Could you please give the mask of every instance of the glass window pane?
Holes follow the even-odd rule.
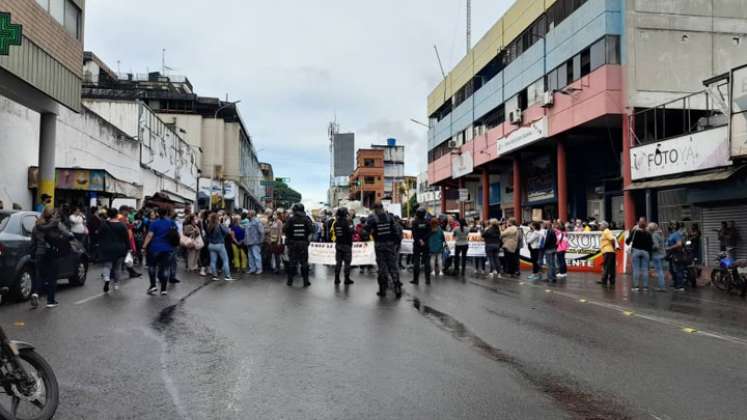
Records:
[[[50,0],[50,8],[49,12],[60,24],[64,24],[64,8],[65,0]]]
[[[619,36],[607,36],[607,64],[620,64],[620,59]]]
[[[592,45],[590,53],[591,71],[592,71],[600,67],[606,63],[605,39],[603,38]]]
[[[568,85],[568,78],[567,63],[563,63],[557,70],[558,80],[558,89],[562,89]]]
[[[64,26],[68,33],[72,35],[77,39],[79,39],[79,30],[80,10],[69,0],[65,0],[65,13]]]
[[[579,53],[578,55],[574,56],[572,60],[572,79],[570,80],[574,81],[580,79],[581,75],[581,58]]]
[[[49,0],[36,0],[36,1],[44,10],[49,11]]]
[[[557,69],[551,71],[548,75],[548,90],[553,91],[557,90],[559,89],[558,82],[558,73]]]

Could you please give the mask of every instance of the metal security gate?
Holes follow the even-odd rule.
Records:
[[[720,244],[717,231],[720,229],[722,221],[730,222],[734,221],[739,232],[737,247],[737,259],[747,259],[747,204],[742,205],[727,206],[707,208],[703,208],[702,217],[703,222],[704,254],[706,257],[706,264],[712,266],[716,264],[716,259],[720,251]]]

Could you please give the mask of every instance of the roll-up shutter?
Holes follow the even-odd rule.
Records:
[[[722,221],[730,222],[734,221],[739,232],[739,240],[737,246],[737,259],[747,259],[747,204],[739,205],[704,208],[702,214],[703,226],[702,230],[704,239],[704,252],[706,256],[706,265],[713,266],[720,251],[720,244],[717,232],[720,229]]]

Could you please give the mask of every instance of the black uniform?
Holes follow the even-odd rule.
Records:
[[[430,262],[430,251],[428,241],[432,231],[429,220],[424,217],[422,218],[416,217],[413,221],[412,225],[413,247],[413,284],[419,284],[419,279],[420,269],[424,264],[424,271],[426,284],[430,284],[431,280],[430,275],[431,271]]]
[[[309,237],[314,231],[313,221],[304,213],[300,212],[296,212],[286,223],[284,229],[289,255],[289,266],[287,267],[288,277],[287,282],[289,286],[293,284],[293,278],[299,264],[301,267],[301,272],[305,287],[310,286],[309,277],[308,253]]]
[[[353,227],[350,220],[346,217],[336,217],[332,223],[335,239],[336,258],[335,273],[335,284],[340,284],[340,274],[344,264],[344,272],[345,284],[354,284],[350,278],[352,257]]]
[[[379,274],[378,278],[379,286],[378,296],[385,296],[389,282],[391,279],[397,297],[401,297],[401,283],[399,277],[398,257],[396,253],[396,244],[401,240],[402,234],[401,227],[389,213],[372,214],[367,221],[366,229],[372,236],[375,242],[375,250],[377,263]]]

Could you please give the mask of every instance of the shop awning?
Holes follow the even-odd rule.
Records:
[[[695,184],[707,183],[727,180],[744,169],[747,165],[713,171],[697,173],[692,175],[653,179],[649,180],[635,182],[624,189],[628,190],[657,189],[667,187],[674,187]]]

